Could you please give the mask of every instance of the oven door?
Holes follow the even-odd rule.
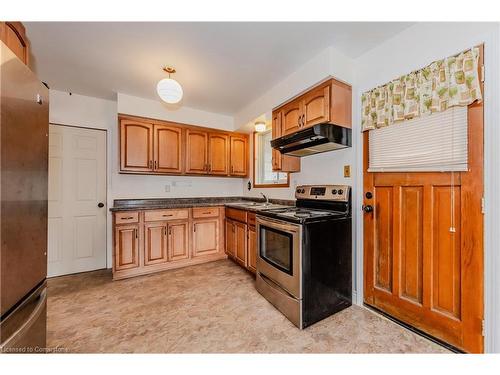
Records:
[[[300,274],[301,268],[301,226],[284,221],[269,218],[261,216],[257,216],[257,240],[258,246],[257,271],[274,282],[297,299],[301,299],[301,278]]]

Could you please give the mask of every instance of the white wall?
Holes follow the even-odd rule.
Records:
[[[114,199],[125,198],[195,197],[218,196],[242,196],[242,178],[191,177],[187,176],[160,176],[128,175],[119,173],[119,141],[117,113],[123,113],[161,119],[227,130],[233,130],[233,122],[231,117],[203,111],[186,108],[175,111],[167,110],[162,110],[162,106],[159,102],[118,94],[118,102],[62,92],[50,89],[49,118],[52,123],[102,129],[107,129],[107,152],[108,208],[112,206]],[[111,222],[111,214],[108,214],[107,247],[107,265],[111,268],[112,241]],[[166,185],[170,188],[169,192],[164,191]]]
[[[499,119],[499,77],[500,65],[499,39],[500,31],[497,23],[427,23],[414,25],[356,59],[355,69],[357,90],[354,98],[355,120],[356,124],[360,124],[360,103],[361,93],[378,85],[383,84],[396,77],[422,67],[433,61],[446,57],[478,44],[485,43],[485,70],[486,74],[485,91],[485,188],[486,203],[485,224],[485,296],[486,350],[490,352],[500,352],[500,323],[497,319],[500,315],[500,278],[497,274],[500,267],[500,257],[498,253],[498,243],[500,243],[500,203],[497,197],[500,186],[498,168],[500,157],[497,146],[500,142]],[[358,260],[357,269],[362,270],[362,236],[363,230],[359,202],[356,210],[358,217],[356,231],[358,235]],[[358,175],[356,179],[359,191],[362,182],[361,157],[361,147],[357,147],[356,158]],[[356,132],[356,135],[360,143],[360,133]],[[358,293],[358,299],[363,297]]]

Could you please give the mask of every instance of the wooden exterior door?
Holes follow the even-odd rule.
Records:
[[[174,222],[168,224],[168,257],[170,261],[180,260],[189,258],[189,234],[188,230],[189,224],[186,220],[182,222]]]
[[[368,133],[364,134],[364,296],[366,304],[371,305],[398,319],[454,346],[469,352],[483,352],[482,326],[483,316],[483,218],[481,205],[483,194],[483,103],[474,103],[468,107],[468,171],[451,173],[422,172],[402,173],[368,173]]]
[[[145,238],[144,245],[144,263],[146,266],[161,263],[168,262],[167,249],[167,224],[163,222],[149,223],[144,225],[144,234]]]
[[[193,222],[193,257],[201,256],[206,255],[215,254],[219,252],[219,218],[212,219],[208,219],[196,221]]]
[[[186,173],[197,174],[208,174],[208,133],[201,131],[186,129]]]
[[[252,271],[252,272],[256,272],[256,263],[257,253],[256,232],[255,227],[249,227],[248,230],[248,269]]]
[[[318,87],[304,95],[303,100],[303,122],[302,127],[305,128],[321,123],[328,122],[330,121],[330,82],[327,85]]]
[[[235,234],[235,239],[234,237],[235,245],[235,260],[239,263],[244,267],[246,267],[247,259],[247,225],[239,222],[234,222]]]
[[[230,139],[230,174],[234,176],[246,176],[248,172],[247,151],[247,137],[231,136]]]
[[[138,235],[139,227],[136,223],[135,225],[121,225],[115,227],[115,231],[114,258],[115,258],[114,265],[116,271],[140,267],[139,266],[139,242]]]
[[[282,107],[281,112],[282,112],[281,125],[281,134],[282,136],[297,132],[301,129],[302,104],[302,100],[295,100]]]
[[[229,136],[224,134],[210,133],[209,136],[209,144],[208,167],[209,173],[215,175],[229,175],[229,157],[230,151]]]
[[[236,246],[235,239],[235,226],[233,221],[228,219],[226,219],[225,229],[225,233],[226,243],[225,245],[227,254],[233,257],[235,257],[235,250]]]
[[[120,125],[121,170],[127,171],[144,172],[149,172],[153,171],[153,124],[127,120],[121,120]]]
[[[154,169],[156,172],[169,173],[178,173],[182,172],[182,128],[163,125],[154,125]]]

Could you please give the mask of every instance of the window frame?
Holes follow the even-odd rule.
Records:
[[[287,179],[286,183],[264,184],[258,184],[256,181],[256,162],[258,153],[257,150],[257,137],[259,133],[254,131],[253,134],[253,159],[252,182],[253,188],[278,188],[289,187],[290,185],[290,173],[288,172],[279,172],[282,173],[286,173],[287,177]]]

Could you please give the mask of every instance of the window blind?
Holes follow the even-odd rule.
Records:
[[[468,153],[467,124],[467,106],[463,107],[454,107],[442,112],[405,121],[396,125],[369,131],[369,172],[446,171],[467,171]]]

